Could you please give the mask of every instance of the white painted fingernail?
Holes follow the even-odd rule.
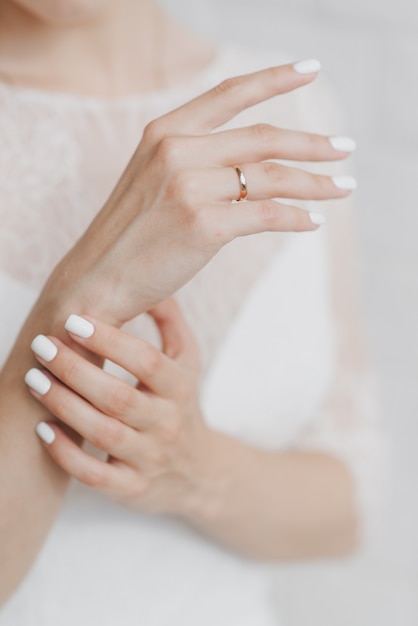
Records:
[[[38,369],[32,367],[26,374],[24,379],[26,384],[35,391],[41,395],[45,395],[50,389],[52,384],[50,379]]]
[[[45,361],[49,362],[53,360],[57,354],[58,350],[57,346],[50,340],[46,336],[42,335],[39,335],[34,338],[31,345],[31,348],[34,353]]]
[[[35,429],[37,434],[43,441],[49,445],[54,441],[56,436],[54,430],[45,422],[41,422],[37,424]]]
[[[321,225],[325,223],[325,217],[323,214],[315,212],[309,212],[309,216],[311,220],[314,225]]]
[[[300,74],[306,74],[319,72],[322,66],[319,60],[315,59],[306,59],[308,60],[299,61],[293,65],[294,70]]]
[[[349,137],[345,137],[341,136],[342,137],[329,137],[329,141],[334,149],[338,151],[343,152],[351,153],[356,149],[357,145],[354,139]]]
[[[335,176],[331,178],[333,182],[336,187],[342,190],[353,190],[357,188],[357,182],[355,178],[351,176],[345,175],[347,176]]]
[[[73,314],[70,315],[65,324],[65,329],[69,332],[78,336],[82,338],[88,338],[92,336],[95,329],[92,323],[77,315]]]

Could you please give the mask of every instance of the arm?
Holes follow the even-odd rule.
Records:
[[[337,555],[352,549],[374,531],[378,518],[382,497],[382,473],[385,452],[372,364],[368,351],[359,291],[359,273],[355,243],[352,206],[347,200],[345,206],[331,206],[327,212],[327,243],[331,304],[336,334],[336,365],[330,389],[312,422],[302,432],[292,451],[285,454],[245,448],[230,439],[221,436],[218,448],[222,452],[215,463],[208,465],[220,472],[208,483],[213,486],[213,491],[208,490],[207,509],[203,504],[192,514],[196,524],[220,539],[253,554],[291,558]],[[231,510],[241,510],[240,520],[231,514]],[[223,491],[226,476],[231,486]],[[267,511],[267,517],[263,518],[262,511]]]
[[[336,366],[332,383],[315,420],[301,434],[298,450],[315,450],[332,456],[343,464],[349,472],[352,484],[352,493],[357,521],[359,540],[366,541],[371,538],[380,522],[384,492],[384,480],[386,456],[386,441],[381,421],[381,409],[375,371],[370,353],[365,325],[365,316],[361,306],[359,269],[352,206],[349,201],[343,206],[330,208],[327,218],[329,258],[332,303],[336,334]]]
[[[109,496],[140,511],[176,515],[223,544],[248,556],[267,559],[284,559],[342,554],[355,544],[356,525],[351,479],[342,463],[321,452],[271,452],[247,445],[207,427],[200,412],[196,376],[196,350],[188,328],[173,303],[165,303],[154,312],[162,335],[165,355],[148,344],[90,318],[90,337],[77,337],[78,327],[68,326],[78,344],[119,364],[141,380],[141,387],[136,390],[85,362],[55,338],[51,338],[53,359],[46,361],[40,355],[39,360],[60,382],[47,376],[51,383],[46,393],[32,392],[58,418],[111,456],[110,463],[100,462],[79,449],[57,423],[47,425],[45,444],[47,451],[64,470],[88,485],[101,490]]]
[[[289,560],[345,555],[355,547],[357,540],[357,522],[353,499],[351,478],[344,464],[326,453],[300,451],[278,452],[264,450],[246,445],[230,437],[214,433],[213,449],[203,474],[199,497],[192,510],[187,512],[187,519],[196,527],[231,548],[251,558],[273,560]]]
[[[88,312],[117,326],[168,296],[191,278],[222,246],[235,237],[267,230],[315,230],[317,226],[306,212],[270,198],[341,198],[347,195],[330,177],[315,176],[299,170],[277,165],[266,170],[262,161],[271,158],[290,160],[342,160],[348,154],[335,149],[328,138],[263,126],[216,133],[211,132],[244,109],[270,97],[295,89],[312,81],[317,73],[302,74],[291,65],[228,81],[149,125],[133,158],[111,197],[85,234],[53,272],[21,333],[0,377],[0,439],[3,477],[0,492],[1,527],[0,542],[0,601],[4,601],[24,575],[48,532],[65,491],[66,477],[40,451],[33,433],[34,424],[49,415],[27,395],[22,382],[23,373],[32,365],[28,347],[30,340],[40,329],[68,341],[62,330],[63,322],[71,311]],[[251,178],[253,199],[246,203],[230,204],[239,191],[236,173],[230,164],[248,161],[247,176]]]
[[[47,411],[30,397],[23,382],[24,372],[35,363],[29,347],[31,339],[42,328],[48,327],[50,331],[62,336],[63,320],[66,316],[64,303],[60,304],[58,297],[55,304],[40,299],[24,326],[0,375],[0,456],[1,460],[0,499],[0,604],[8,597],[22,578],[35,557],[47,535],[61,504],[69,478],[42,453],[33,434],[35,426],[39,421],[49,417]],[[71,308],[75,306],[84,307],[81,298],[65,304]]]

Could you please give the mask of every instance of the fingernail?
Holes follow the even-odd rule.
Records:
[[[355,178],[351,176],[345,175],[347,176],[335,176],[331,178],[333,182],[336,187],[342,190],[353,190],[357,188],[357,182]]]
[[[322,66],[319,60],[315,59],[309,59],[303,60],[298,62],[293,65],[294,70],[300,74],[306,74],[319,72]]]
[[[43,441],[49,445],[54,441],[56,436],[54,430],[45,422],[39,422],[36,427],[35,430],[37,434]]]
[[[309,212],[309,216],[313,224],[318,226],[324,224],[326,220],[323,214],[315,212]]]
[[[88,338],[92,336],[95,329],[93,325],[89,322],[83,318],[77,315],[73,314],[70,315],[65,324],[65,329],[69,332],[78,336],[82,338]]]
[[[341,136],[342,137],[329,137],[329,141],[334,149],[341,152],[345,152],[350,153],[355,150],[357,146],[355,140],[349,137],[345,137]]]
[[[26,384],[40,395],[45,395],[50,389],[52,384],[50,379],[38,369],[32,367],[26,374],[24,379]]]
[[[45,361],[49,362],[53,360],[57,354],[58,350],[57,346],[50,340],[46,336],[42,335],[39,335],[34,338],[31,345],[31,348],[34,353]]]

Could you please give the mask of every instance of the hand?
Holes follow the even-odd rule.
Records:
[[[222,246],[236,237],[264,231],[307,231],[317,229],[307,212],[272,198],[319,200],[344,197],[351,191],[341,188],[341,181],[269,161],[275,159],[289,161],[331,161],[346,158],[351,148],[331,141],[327,137],[282,129],[262,124],[251,127],[212,133],[215,129],[232,119],[241,111],[257,103],[308,84],[316,78],[318,72],[301,73],[301,66],[286,65],[227,80],[208,92],[149,124],[135,154],[113,193],[86,233],[57,268],[47,286],[66,301],[83,303],[82,310],[118,326],[173,294],[210,260]],[[239,164],[248,182],[248,197],[246,202],[232,203],[241,192],[234,164]]]
[[[71,338],[86,350],[117,363],[141,381],[136,388],[105,372],[54,337],[39,337],[31,344],[37,358],[49,371],[31,370],[26,379],[33,394],[65,427],[55,423],[43,424],[38,431],[47,434],[45,446],[52,458],[69,474],[84,483],[102,491],[112,498],[141,511],[180,513],[192,497],[198,467],[205,455],[205,447],[210,439],[210,432],[203,419],[198,402],[199,357],[196,344],[176,303],[172,300],[161,304],[151,312],[160,331],[163,344],[163,352],[144,342],[100,321],[71,316],[93,333],[87,339],[70,332]],[[108,459],[105,463],[87,454],[68,435],[65,425],[108,454]]]

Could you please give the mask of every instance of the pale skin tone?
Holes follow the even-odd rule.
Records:
[[[340,481],[324,455],[268,452],[244,444],[207,426],[199,404],[199,357],[197,345],[176,303],[172,300],[163,303],[151,311],[161,335],[163,351],[93,318],[87,318],[95,332],[87,339],[70,332],[71,339],[101,358],[108,358],[134,375],[140,382],[136,389],[122,382],[82,357],[55,337],[38,337],[32,345],[50,388],[46,393],[31,392],[50,412],[88,441],[108,454],[108,462],[99,461],[79,448],[57,423],[48,423],[55,437],[53,442],[44,442],[46,449],[58,465],[75,478],[127,506],[140,512],[176,515],[234,549],[254,558],[279,559],[333,554],[350,546],[341,544],[344,532],[350,533],[350,520],[341,515],[344,510],[344,495],[335,492],[334,518],[324,515],[328,499]],[[46,361],[37,347],[40,338],[57,353]],[[303,483],[288,482],[298,470]],[[300,489],[296,500],[292,491],[296,485]],[[276,502],[270,502],[273,494],[281,495]]]
[[[317,229],[307,214],[292,205],[292,199],[344,198],[348,192],[337,189],[330,177],[310,175],[297,168],[265,165],[264,160],[325,161],[344,159],[348,154],[336,151],[327,138],[263,126],[212,134],[214,130],[247,107],[271,97],[304,86],[316,78],[316,74],[300,74],[287,65],[228,82],[148,126],[132,160],[110,198],[87,232],[54,270],[21,331],[0,376],[0,440],[3,478],[0,488],[0,599],[4,602],[16,588],[38,552],[61,505],[70,474],[82,473],[82,464],[90,462],[56,425],[57,440],[45,450],[34,433],[34,425],[59,413],[59,407],[48,406],[57,390],[71,395],[77,384],[56,371],[63,359],[80,359],[80,367],[91,368],[102,359],[105,333],[114,332],[117,358],[135,373],[144,365],[131,359],[139,344],[115,330],[124,322],[164,300],[192,277],[220,248],[235,237],[263,231],[304,231]],[[350,477],[341,462],[320,453],[268,453],[209,430],[204,424],[196,395],[194,342],[179,312],[168,303],[156,311],[166,348],[152,368],[158,386],[129,391],[138,403],[127,424],[126,409],[95,407],[96,426],[106,421],[123,430],[129,441],[111,456],[119,460],[99,467],[96,486],[129,506],[178,515],[229,547],[261,558],[290,558],[344,553],[355,544],[355,518]],[[162,55],[158,76],[170,76],[174,82],[189,78],[210,59],[211,49],[182,34],[147,2],[56,2],[24,0],[0,3],[0,73],[5,79],[35,87],[118,96],[159,87],[140,59],[147,59],[154,44],[148,35],[150,22],[164,29],[166,45],[177,52]],[[22,382],[26,371],[37,364],[28,346],[38,333],[47,333],[60,348],[49,370],[68,384],[66,391],[57,381],[43,398],[33,398]],[[153,408],[165,403],[167,423],[175,416],[177,426],[170,438],[159,436],[151,417],[145,434],[140,434],[147,411],[135,409],[146,399]],[[70,313],[93,316],[96,332],[85,344],[64,332],[64,322]],[[252,188],[248,202],[230,205],[237,194],[237,179],[232,164],[241,163]],[[70,423],[83,437],[100,437],[100,430],[81,433],[79,423]],[[99,389],[106,375],[95,367]],[[172,375],[184,393],[172,392]],[[77,478],[95,484],[88,471]],[[202,452],[197,460],[191,453],[194,445]],[[135,37],[124,36],[135,22]],[[109,453],[115,444],[111,437],[105,448]],[[149,464],[145,473],[144,458],[155,458]],[[272,201],[276,197],[289,199],[289,203]],[[155,480],[156,466],[164,479]]]

